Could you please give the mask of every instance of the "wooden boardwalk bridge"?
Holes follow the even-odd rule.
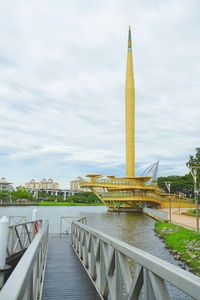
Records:
[[[199,277],[166,262],[150,254],[91,228],[85,225],[85,219],[73,221],[71,227],[71,235],[48,234],[48,221],[37,220],[16,225],[9,226],[8,242],[10,244],[6,245],[7,241],[4,234],[4,240],[1,240],[3,236],[2,228],[6,229],[6,218],[4,217],[0,220],[0,243],[2,246],[0,257],[0,300],[62,300],[66,299],[73,300],[86,299],[90,300],[97,299],[123,300],[140,299],[141,291],[145,300],[164,300],[173,299],[170,294],[168,283],[172,285],[190,297],[189,299],[199,299],[200,291],[200,282]],[[6,256],[3,263],[2,254],[7,252],[10,257],[20,252],[24,252],[16,266],[7,280],[5,275],[8,270],[6,263]]]

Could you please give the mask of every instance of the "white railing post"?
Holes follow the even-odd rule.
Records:
[[[37,209],[33,209],[32,214],[32,221],[36,221],[37,219]]]
[[[9,222],[7,218],[8,217],[3,216],[0,220],[0,256],[0,290],[3,286],[4,282],[4,274],[3,270],[6,266],[6,262],[7,248],[8,238],[8,234],[9,228],[8,230]]]
[[[33,209],[32,214],[32,221],[35,222],[37,219],[37,209]],[[36,232],[36,227],[34,227],[39,225],[37,224],[36,226],[36,223],[34,223],[32,225],[32,236],[34,236]]]

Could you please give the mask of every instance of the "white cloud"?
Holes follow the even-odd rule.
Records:
[[[132,29],[136,99],[136,149],[137,173],[141,175],[143,168],[161,157],[159,175],[174,174],[183,174],[187,171],[185,164],[189,156],[199,144],[199,112],[200,104],[199,75],[200,54],[199,27],[200,23],[198,13],[200,6],[198,0],[186,1],[125,1],[120,0],[98,1],[29,1],[21,0],[12,2],[12,7],[6,2],[0,3],[0,140],[1,148],[0,152],[1,172],[17,184],[22,184],[32,178],[53,177],[64,186],[75,177],[90,172],[106,172],[113,174],[113,170],[125,175],[125,154],[124,95],[128,24],[132,24]]]

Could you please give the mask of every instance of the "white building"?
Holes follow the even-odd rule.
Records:
[[[0,180],[0,191],[12,191],[13,189],[12,183],[7,181],[5,177],[2,177]]]
[[[59,183],[53,181],[53,179],[47,179],[49,180],[43,179],[38,182],[33,179],[31,181],[25,184],[25,189],[30,192],[34,194],[35,197],[38,197],[38,192],[43,192],[43,194],[53,195],[56,196],[60,195],[64,197],[64,199],[65,201],[68,195],[69,195],[70,191],[65,189],[60,189],[59,187]]]
[[[59,189],[59,184],[53,181],[53,179],[47,179],[49,180],[43,179],[39,182],[38,182],[33,179],[31,181],[25,184],[25,189],[29,189],[36,190],[34,189],[41,190],[55,190]]]

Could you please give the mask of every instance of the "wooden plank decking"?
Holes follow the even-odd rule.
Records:
[[[87,300],[96,300],[100,299],[100,298],[96,290],[86,272],[80,262],[70,243],[70,236],[55,234],[49,236],[49,242],[47,258],[47,262],[44,279],[43,291],[42,296],[42,300],[62,300],[66,299],[73,300],[78,300],[82,299]]]

